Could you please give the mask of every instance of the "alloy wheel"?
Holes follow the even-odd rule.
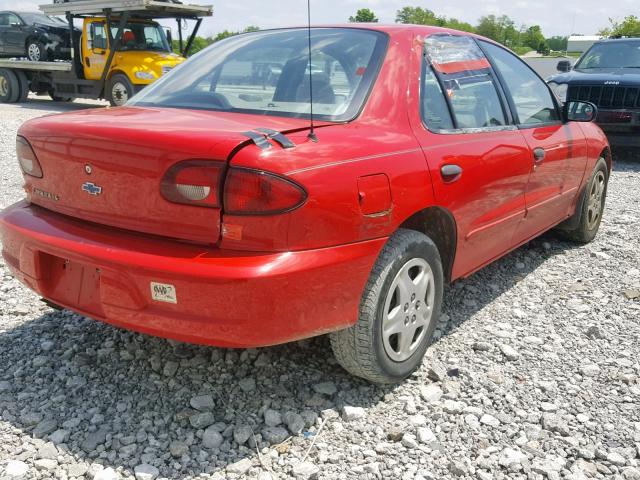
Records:
[[[397,362],[403,362],[410,358],[419,347],[426,334],[433,319],[433,309],[435,297],[435,286],[433,272],[428,262],[420,258],[413,258],[404,264],[394,279],[388,292],[383,313],[382,326],[382,337],[385,350],[390,359]]]
[[[604,172],[598,171],[595,176],[591,185],[589,195],[587,209],[587,227],[591,230],[596,227],[601,217],[603,208],[603,202],[606,180]]]
[[[38,45],[34,43],[30,43],[28,47],[28,56],[29,60],[34,61],[39,61],[40,59],[40,49]]]

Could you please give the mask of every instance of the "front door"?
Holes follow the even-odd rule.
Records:
[[[108,56],[108,41],[105,21],[85,21],[83,37],[86,39],[83,46],[83,58],[85,78],[89,80],[97,80],[101,78]]]
[[[479,43],[493,64],[506,91],[518,127],[530,150],[530,173],[526,191],[526,215],[518,228],[514,237],[514,243],[518,244],[528,240],[554,226],[569,215],[581,178],[575,179],[576,171],[584,170],[587,159],[585,138],[578,125],[562,122],[560,112],[547,85],[528,65],[512,53],[497,45],[483,41]]]
[[[531,166],[530,149],[524,137],[513,123],[503,92],[487,59],[474,40],[468,37],[445,35],[436,35],[425,39],[426,53],[422,62],[421,115],[412,115],[414,132],[420,142],[430,170],[437,202],[454,216],[457,227],[457,253],[452,274],[453,278],[467,275],[500,256],[513,247],[512,238],[518,226],[525,216],[525,191]]]

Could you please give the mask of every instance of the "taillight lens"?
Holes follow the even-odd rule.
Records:
[[[292,181],[274,174],[256,170],[241,168],[230,168],[227,174],[224,187],[224,212],[231,215],[270,215],[288,212],[297,208],[303,204],[307,197],[306,191],[300,186]]]
[[[220,185],[224,168],[224,164],[200,160],[192,160],[178,163],[168,170],[161,181],[161,192],[164,198],[170,202],[214,208],[218,208],[220,204]]]
[[[23,137],[17,135],[16,142],[16,147],[17,157],[21,168],[24,174],[39,178],[43,178],[43,171],[33,149],[27,140]]]

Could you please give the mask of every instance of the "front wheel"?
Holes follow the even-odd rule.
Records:
[[[32,40],[27,43],[26,49],[27,57],[30,61],[49,61],[49,56],[46,47],[40,42],[36,40]]]
[[[383,249],[373,269],[361,300],[359,318],[354,327],[330,334],[332,348],[339,363],[350,373],[375,383],[386,384],[398,383],[413,373],[420,365],[433,336],[441,310],[444,280],[442,264],[437,247],[431,239],[419,232],[401,229],[393,235]]]
[[[128,78],[124,75],[120,74],[116,74],[109,80],[107,87],[107,99],[112,106],[123,106],[134,94],[134,87]]]

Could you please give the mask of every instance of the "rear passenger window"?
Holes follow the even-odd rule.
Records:
[[[482,51],[470,37],[443,35],[437,35],[428,38],[425,42],[425,55],[427,63],[424,68],[422,109],[425,123],[431,130],[462,129],[482,129],[500,127],[508,124],[490,64]]]
[[[496,45],[481,41],[483,47],[493,62],[497,71],[501,74],[508,90],[513,100],[518,117],[519,125],[536,125],[560,121],[560,117],[548,86],[520,59],[508,51]]]

